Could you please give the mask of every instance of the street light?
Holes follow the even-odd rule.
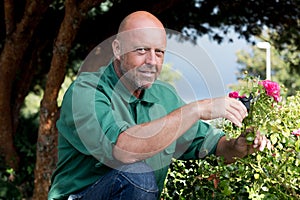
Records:
[[[271,80],[271,59],[270,48],[271,46],[269,42],[258,42],[257,45],[257,47],[262,49],[266,49],[266,78],[267,80]]]

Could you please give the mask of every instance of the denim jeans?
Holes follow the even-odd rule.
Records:
[[[114,169],[103,176],[94,184],[83,191],[77,194],[73,194],[69,196],[68,200],[132,200],[156,200],[158,197],[158,189],[153,171],[149,166],[142,162],[135,163],[126,165],[124,165],[118,169]]]

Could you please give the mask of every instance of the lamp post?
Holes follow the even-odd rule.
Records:
[[[266,78],[267,80],[271,80],[271,59],[270,48],[271,46],[269,42],[258,42],[257,45],[257,47],[262,49],[266,49]]]

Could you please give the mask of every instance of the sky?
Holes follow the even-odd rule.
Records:
[[[240,50],[250,51],[251,45],[242,39],[238,39],[236,34],[232,33],[229,37],[233,38],[233,43],[224,42],[220,45],[213,41],[210,41],[207,36],[200,38],[196,46],[189,43],[185,44],[177,42],[174,37],[168,40],[168,45],[165,59],[165,63],[171,64],[174,71],[180,71],[181,76],[182,78],[176,82],[176,88],[182,98],[188,101],[225,95],[230,91],[228,84],[237,83],[236,74],[238,67],[236,53]]]

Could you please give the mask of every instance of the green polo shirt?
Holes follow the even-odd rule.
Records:
[[[57,167],[52,176],[52,184],[48,195],[48,199],[67,199],[70,194],[76,193],[96,182],[102,176],[120,163],[114,159],[112,154],[113,146],[116,142],[119,134],[132,126],[153,120],[162,117],[185,104],[171,85],[157,80],[149,89],[143,91],[142,97],[138,99],[130,94],[119,80],[115,73],[112,64],[105,67],[101,67],[98,72],[87,72],[81,73],[68,89],[64,97],[57,126],[59,134],[58,139],[58,160]],[[181,159],[198,159],[215,152],[217,142],[224,133],[204,122],[200,121],[192,126],[187,132],[176,141],[159,153],[144,161],[153,168],[160,191],[163,189],[164,183],[172,158]]]

